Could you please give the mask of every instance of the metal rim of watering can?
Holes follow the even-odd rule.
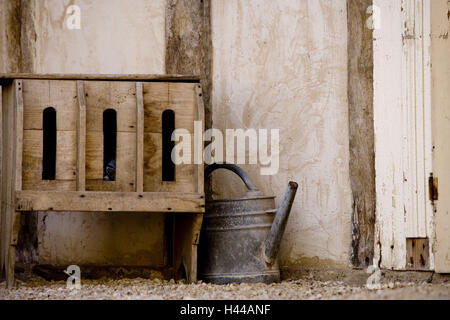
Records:
[[[207,178],[215,171],[219,169],[225,169],[231,171],[240,177],[240,178],[244,183],[248,190],[245,196],[237,198],[217,199],[208,199],[208,202],[234,201],[244,201],[254,199],[267,199],[276,198],[273,196],[264,196],[261,191],[257,188],[248,175],[243,169],[236,165],[232,164],[211,164],[205,168],[205,178]]]

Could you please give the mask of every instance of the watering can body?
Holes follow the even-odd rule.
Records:
[[[222,164],[224,165],[211,165],[206,169],[205,176],[210,175],[215,169],[228,169],[239,175],[250,191],[244,196],[239,198],[217,200],[207,199],[199,250],[199,269],[200,276],[204,281],[217,284],[238,283],[271,283],[280,281],[280,273],[277,256],[281,240],[298,184],[291,182],[279,210],[275,209],[275,196],[265,196],[256,188],[242,169],[233,165]]]

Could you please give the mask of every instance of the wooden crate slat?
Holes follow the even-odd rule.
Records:
[[[136,181],[136,192],[143,192],[144,190],[144,134],[144,113],[143,90],[143,86],[142,82],[137,82],[136,85],[136,119]]]
[[[108,109],[114,109],[117,113],[117,132],[136,132],[136,85],[131,82],[116,82],[94,81],[85,81],[84,85],[86,96],[87,119],[86,130],[89,132],[94,132],[103,133],[103,112]]]
[[[190,193],[140,193],[130,192],[126,193],[122,192],[55,192],[33,191],[19,191],[15,193],[16,199],[16,205],[15,209],[19,211],[62,211],[85,212],[159,212],[198,213],[204,212],[204,197],[202,194]]]
[[[196,120],[201,122],[200,129],[202,133],[201,137],[203,137],[203,133],[205,130],[205,116],[204,105],[203,94],[201,85],[196,85],[196,90],[195,88],[197,103],[197,118]],[[195,164],[195,178],[197,179],[196,183],[196,192],[204,192],[204,169],[203,160],[201,164]],[[200,141],[195,141],[201,145],[197,146],[199,151],[199,157],[203,157],[203,139],[200,139]]]
[[[16,101],[15,116],[15,175],[15,190],[22,190],[22,174],[23,142],[23,119],[24,115],[23,104],[23,84],[21,80],[17,80],[15,83],[15,97]]]
[[[43,74],[21,73],[7,73],[5,74],[0,74],[0,84],[7,84],[16,79],[37,79],[60,80],[95,80],[118,81],[135,81],[158,82],[199,82],[200,78],[199,76],[193,75],[153,74],[81,74]]]
[[[42,130],[23,130],[23,176],[22,178],[24,190],[70,190],[75,191],[77,182],[77,133],[74,131],[57,131],[57,143],[55,177],[53,181],[42,180],[42,168],[43,134]]]
[[[4,235],[3,226],[4,217],[3,202],[3,181],[4,177],[3,168],[3,143],[4,145],[3,133],[3,89],[0,84],[0,126],[1,124],[0,133],[0,277],[4,269],[3,243],[3,233]]]
[[[77,123],[77,191],[84,191],[86,186],[86,159],[85,155],[86,151],[86,105],[85,96],[84,85],[83,81],[77,81],[78,112]]]
[[[42,114],[46,108],[51,107],[56,110],[57,118],[57,131],[73,131],[77,130],[77,124],[79,104],[77,83],[73,81],[27,80],[23,80],[24,117],[24,129],[29,130],[42,130],[43,119]]]

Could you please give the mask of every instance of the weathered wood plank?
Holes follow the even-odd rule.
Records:
[[[162,182],[162,113],[166,110],[173,110],[175,114],[175,129],[187,129],[192,135],[194,131],[194,121],[198,118],[196,93],[194,84],[186,83],[144,83],[144,108],[145,112],[144,131],[144,191],[149,192],[193,192],[198,189],[197,182],[197,176],[195,176],[195,165],[177,165],[175,171],[176,177],[175,182]],[[194,144],[192,140],[191,150],[193,150]]]
[[[11,281],[11,258],[10,245],[11,235],[13,231],[14,217],[14,194],[16,178],[16,141],[16,111],[15,113],[17,96],[16,93],[16,83],[11,84],[13,85],[8,86],[3,95],[4,120],[2,125],[4,142],[3,157],[3,195],[2,210],[3,214],[2,225],[2,253],[4,261],[4,267],[8,285]]]
[[[142,82],[136,82],[136,102],[137,100],[136,109],[137,107],[136,113],[137,117],[136,122],[136,192],[143,192],[144,190],[144,135],[144,113],[143,90],[143,86]]]
[[[15,80],[11,89],[14,93],[14,103],[8,105],[9,110],[8,114],[9,120],[9,130],[13,135],[8,137],[8,176],[9,184],[7,188],[6,223],[6,229],[5,254],[7,255],[5,264],[6,278],[6,282],[7,288],[11,288],[14,284],[15,250],[17,242],[20,225],[20,213],[15,211],[12,205],[14,200],[13,199],[14,194],[13,190],[20,191],[22,188],[22,152],[23,130],[23,84],[21,80]]]
[[[375,179],[374,136],[373,103],[373,30],[366,26],[367,9],[373,4],[373,0],[360,0],[356,1],[347,1],[348,47],[348,81],[349,117],[350,163],[350,178],[353,200],[352,221],[351,260],[353,267],[366,267],[373,264],[375,237],[375,215],[376,202]]]
[[[144,106],[145,114],[144,131],[154,133],[162,133],[162,113],[166,110],[173,110],[175,113],[175,127],[186,129],[193,133],[194,120],[197,118],[196,109],[196,103],[194,85],[196,84],[184,83],[144,83],[143,86]]]
[[[175,169],[175,182],[168,182],[162,181],[162,135],[158,133],[144,133],[144,192],[195,192],[194,165],[184,165],[186,164],[177,165]]]
[[[6,281],[8,290],[14,286],[14,273],[16,254],[16,247],[18,242],[18,238],[20,229],[20,225],[21,211],[15,211],[13,217],[12,226],[11,230],[10,237],[8,252],[8,264],[6,270]]]
[[[23,148],[23,120],[24,116],[23,95],[23,84],[21,80],[17,80],[15,83],[15,97],[16,101],[15,108],[15,164],[15,190],[22,190],[22,170]]]
[[[177,212],[181,213],[186,212],[200,213],[204,212],[204,197],[202,194],[190,193],[150,193],[118,192],[114,193],[108,192],[54,192],[32,191],[18,191],[16,194],[15,208],[19,211],[63,211],[86,212]]]
[[[43,112],[46,108],[51,107],[55,109],[57,118],[57,130],[62,131],[73,131],[77,130],[77,124],[79,104],[78,98],[77,85],[76,81],[60,81],[38,80],[23,80],[23,87],[24,109],[24,129],[29,130],[42,130],[43,118]]]
[[[379,263],[382,268],[401,270],[406,268],[407,257],[406,238],[429,238],[433,244],[433,207],[431,201],[426,197],[428,176],[433,171],[431,167],[432,152],[430,115],[431,107],[429,99],[429,81],[423,81],[428,78],[431,65],[428,58],[430,32],[424,32],[430,25],[430,17],[426,13],[430,5],[430,1],[417,1],[413,0],[391,1],[374,0],[374,4],[380,8],[383,19],[383,28],[374,30],[374,68],[374,103],[376,168],[376,199],[375,264]],[[433,260],[429,263],[433,269]],[[416,49],[422,52],[419,56]],[[392,127],[392,123],[399,124]]]
[[[4,222],[3,213],[3,206],[1,205],[3,202],[3,146],[4,141],[3,138],[3,89],[0,85],[0,126],[1,124],[0,133],[0,277],[4,268],[4,258],[2,253],[3,243],[3,237],[1,236],[3,233],[3,220]]]
[[[167,74],[163,75],[141,74],[70,74],[43,74],[21,73],[7,73],[5,74],[0,74],[0,83],[7,83],[14,79],[37,79],[60,80],[97,80],[120,81],[149,81],[186,82],[199,82],[199,77],[195,75],[173,75]]]
[[[203,214],[186,214],[184,215],[178,215],[174,217],[174,225],[175,247],[174,259],[176,271],[179,271],[182,264],[186,272],[187,283],[195,283],[197,280],[197,249],[200,239],[200,234],[203,218]]]
[[[197,103],[196,92],[195,88],[196,84],[186,83],[169,83],[169,108],[175,112],[175,129],[186,129],[193,134],[194,130],[194,122],[197,118]]]
[[[24,130],[23,143],[23,176],[22,178],[24,190],[43,190],[47,191],[54,190],[76,190],[77,158],[77,133],[74,131],[57,131],[57,137],[56,168],[55,176],[56,180],[52,181],[46,181],[42,180],[42,168],[43,134],[42,130]]]
[[[144,132],[162,133],[162,115],[163,111],[169,109],[169,93],[168,82],[162,83],[143,83],[144,116]]]
[[[85,98],[84,83],[81,81],[77,81],[77,95],[79,104],[77,122],[77,191],[84,191],[86,187],[86,123],[86,103]]]
[[[129,82],[111,82],[85,81],[86,104],[87,110],[87,122],[86,127],[88,132],[103,132],[103,112],[108,109],[114,109],[117,113],[117,132],[136,132],[136,84]]]
[[[203,133],[205,129],[205,113],[203,96],[202,89],[201,85],[196,85],[195,91],[197,98],[197,121],[201,121],[200,131],[201,129],[201,136],[199,137],[199,141],[194,141],[194,150],[198,150],[199,154],[195,156],[194,165],[195,163],[195,170],[194,175],[197,180],[196,188],[195,192],[204,193],[204,172],[203,155],[203,151],[204,143],[202,137],[203,137]]]
[[[430,271],[430,263],[429,254],[430,250],[429,245],[429,239],[425,238],[408,238],[406,245],[407,253],[407,257],[406,268],[410,270],[423,271]]]
[[[401,100],[402,90],[398,89],[402,82],[401,76],[402,72],[400,67],[404,64],[401,57],[402,45],[401,1],[390,1],[374,0],[374,4],[382,9],[383,23],[383,28],[374,31],[374,36],[377,40],[374,44],[374,92],[375,145],[376,155],[375,167],[376,171],[376,214],[374,264],[383,268],[394,269],[404,269],[406,262],[406,242],[403,195],[401,191],[404,187],[404,171],[402,166],[404,143],[401,124],[403,123]],[[392,123],[399,124],[392,127]]]
[[[2,155],[2,192],[1,213],[2,217],[1,222],[1,231],[0,235],[1,239],[1,267],[2,267],[1,271],[6,271],[9,259],[8,253],[9,249],[9,237],[11,229],[12,211],[11,212],[12,202],[12,193],[14,186],[13,173],[15,160],[14,147],[14,114],[15,94],[13,84],[2,88],[2,132]]]

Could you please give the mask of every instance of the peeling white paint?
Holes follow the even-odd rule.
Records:
[[[377,214],[376,231],[377,238],[375,264],[385,268],[400,270],[406,268],[406,238],[429,238],[433,244],[433,235],[431,230],[433,209],[428,192],[428,177],[432,170],[431,156],[432,152],[431,135],[430,64],[430,0],[375,0],[373,4],[381,9],[381,28],[374,31],[374,126],[375,130]],[[434,268],[433,255],[430,251],[430,268]]]

